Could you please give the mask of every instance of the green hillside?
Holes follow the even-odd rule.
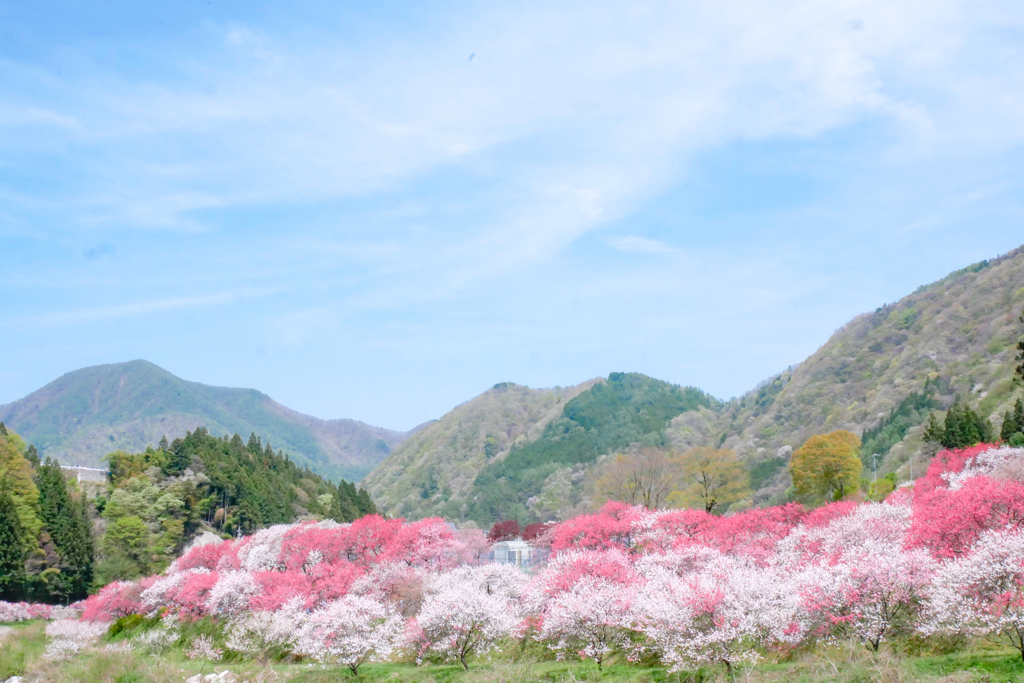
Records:
[[[502,383],[454,409],[406,440],[362,482],[378,504],[389,514],[412,518],[420,518],[437,514],[453,519],[467,519],[469,495],[478,472],[487,462],[505,457],[512,446],[538,439],[547,425],[561,414],[566,402],[600,380],[592,380],[574,387],[547,389],[535,389],[510,383]]]
[[[138,359],[131,362],[90,367],[67,374],[21,400],[0,407],[0,419],[38,448],[43,457],[51,456],[66,464],[97,466],[104,455],[112,450],[140,451],[157,444],[164,435],[173,438],[204,425],[212,434],[263,434],[274,447],[290,452],[299,464],[307,465],[323,476],[336,479],[340,477],[358,481],[403,440],[406,434],[370,426],[354,420],[322,420],[291,411],[256,390],[214,387],[183,380],[151,363]]]

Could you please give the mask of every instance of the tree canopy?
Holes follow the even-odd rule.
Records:
[[[681,456],[680,465],[683,477],[683,485],[678,493],[672,496],[672,500],[680,503],[686,507],[702,508],[708,513],[721,512],[730,505],[750,495],[748,474],[734,451],[727,449],[717,449],[709,447],[697,447],[689,450]]]
[[[797,496],[811,500],[838,501],[857,490],[860,482],[863,466],[858,454],[861,444],[857,436],[846,430],[838,430],[827,434],[811,436],[793,455],[789,466]]]

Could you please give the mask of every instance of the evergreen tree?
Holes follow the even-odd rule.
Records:
[[[166,435],[163,435],[158,445],[159,449],[165,451],[169,451],[169,445],[168,440]]]
[[[332,518],[340,522],[351,522],[360,517],[360,513],[357,503],[353,498],[348,488],[351,484],[342,480],[339,485],[335,494],[335,499],[334,508],[332,508]]]
[[[357,500],[357,504],[361,516],[377,514],[377,509],[371,498],[365,489],[359,489]]]
[[[33,469],[38,469],[40,465],[40,459],[37,448],[31,444],[28,448],[24,457],[29,462]]]
[[[923,436],[923,441],[940,445],[943,440],[944,436],[944,427],[938,421],[934,413],[930,413]]]
[[[8,436],[8,432],[6,426],[3,421],[0,421],[0,436]]]
[[[1021,399],[1017,399],[1013,408],[1005,412],[1000,434],[1001,440],[1005,442],[1009,441],[1015,433],[1024,431],[1024,403]]]
[[[253,431],[250,435],[247,446],[248,451],[255,455],[261,455],[263,450],[262,446],[260,442],[260,439]]]
[[[61,552],[62,560],[70,575],[70,597],[72,601],[82,599],[88,596],[94,575],[95,544],[92,532],[92,525],[88,512],[89,505],[84,495],[80,495],[77,501],[72,500],[72,531],[70,535],[70,543]]]
[[[76,501],[69,493],[64,475],[58,463],[48,458],[38,473],[39,502],[40,516],[59,557],[60,580],[50,580],[47,585],[53,593],[52,597],[75,600],[86,597],[92,581],[94,552],[91,528],[85,509],[85,501]]]
[[[14,503],[7,489],[5,481],[0,486],[0,599],[10,601],[19,600],[22,596],[25,579],[25,567],[24,532]]]
[[[948,449],[960,449],[972,446],[978,443],[990,441],[992,437],[992,428],[988,420],[984,420],[970,407],[962,404],[958,395],[947,413],[941,442],[942,446]]]
[[[164,469],[165,474],[169,476],[174,476],[179,475],[187,469],[191,463],[191,454],[185,446],[184,441],[180,441],[176,439],[172,445]]]

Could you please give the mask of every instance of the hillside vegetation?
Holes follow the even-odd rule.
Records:
[[[455,408],[405,441],[362,482],[380,506],[389,514],[415,519],[437,514],[453,519],[466,519],[469,512],[468,499],[478,472],[489,462],[505,458],[513,446],[537,440],[550,422],[561,415],[565,403],[601,380],[593,380],[568,388],[536,389],[510,383],[501,383],[466,403]]]
[[[173,438],[204,425],[213,435],[258,433],[325,477],[359,480],[405,438],[406,434],[376,427],[353,420],[321,420],[292,411],[255,390],[215,387],[181,379],[151,363],[138,359],[132,362],[95,366],[71,372],[22,399],[0,407],[0,419],[29,442],[35,444],[43,457],[57,458],[65,465],[99,466],[101,458],[112,450],[139,451],[156,445],[164,435]]]
[[[696,388],[680,387],[636,373],[612,373],[605,382],[596,384],[566,403],[561,415],[550,423],[537,440],[512,447],[507,457],[485,464],[474,481],[469,517],[480,523],[502,519],[519,519],[531,521],[548,518],[573,502],[571,488],[555,497],[541,495],[546,487],[564,488],[565,481],[571,483],[575,468],[593,463],[600,457],[632,446],[663,447],[667,445],[666,428],[670,420],[682,413],[702,407],[717,407],[718,401]]]

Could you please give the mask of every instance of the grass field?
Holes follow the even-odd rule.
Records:
[[[45,659],[45,622],[35,621],[0,627],[0,682],[17,675],[27,683],[179,683],[194,675],[231,670],[237,681],[315,683],[353,679],[402,683],[570,683],[578,681],[603,681],[609,683],[707,683],[733,680],[754,683],[888,682],[1005,683],[1024,680],[1024,666],[1018,652],[978,641],[946,654],[905,654],[890,649],[875,654],[852,644],[791,656],[786,662],[767,658],[753,668],[733,670],[731,678],[724,668],[714,667],[688,672],[671,673],[662,667],[613,660],[600,669],[591,662],[560,662],[544,658],[542,649],[512,649],[501,658],[474,661],[467,672],[460,665],[430,664],[419,666],[403,662],[363,665],[355,678],[346,667],[280,662],[264,667],[253,661],[208,662],[188,659],[178,647],[157,656],[118,648],[124,641],[120,638],[109,639],[66,661]]]

